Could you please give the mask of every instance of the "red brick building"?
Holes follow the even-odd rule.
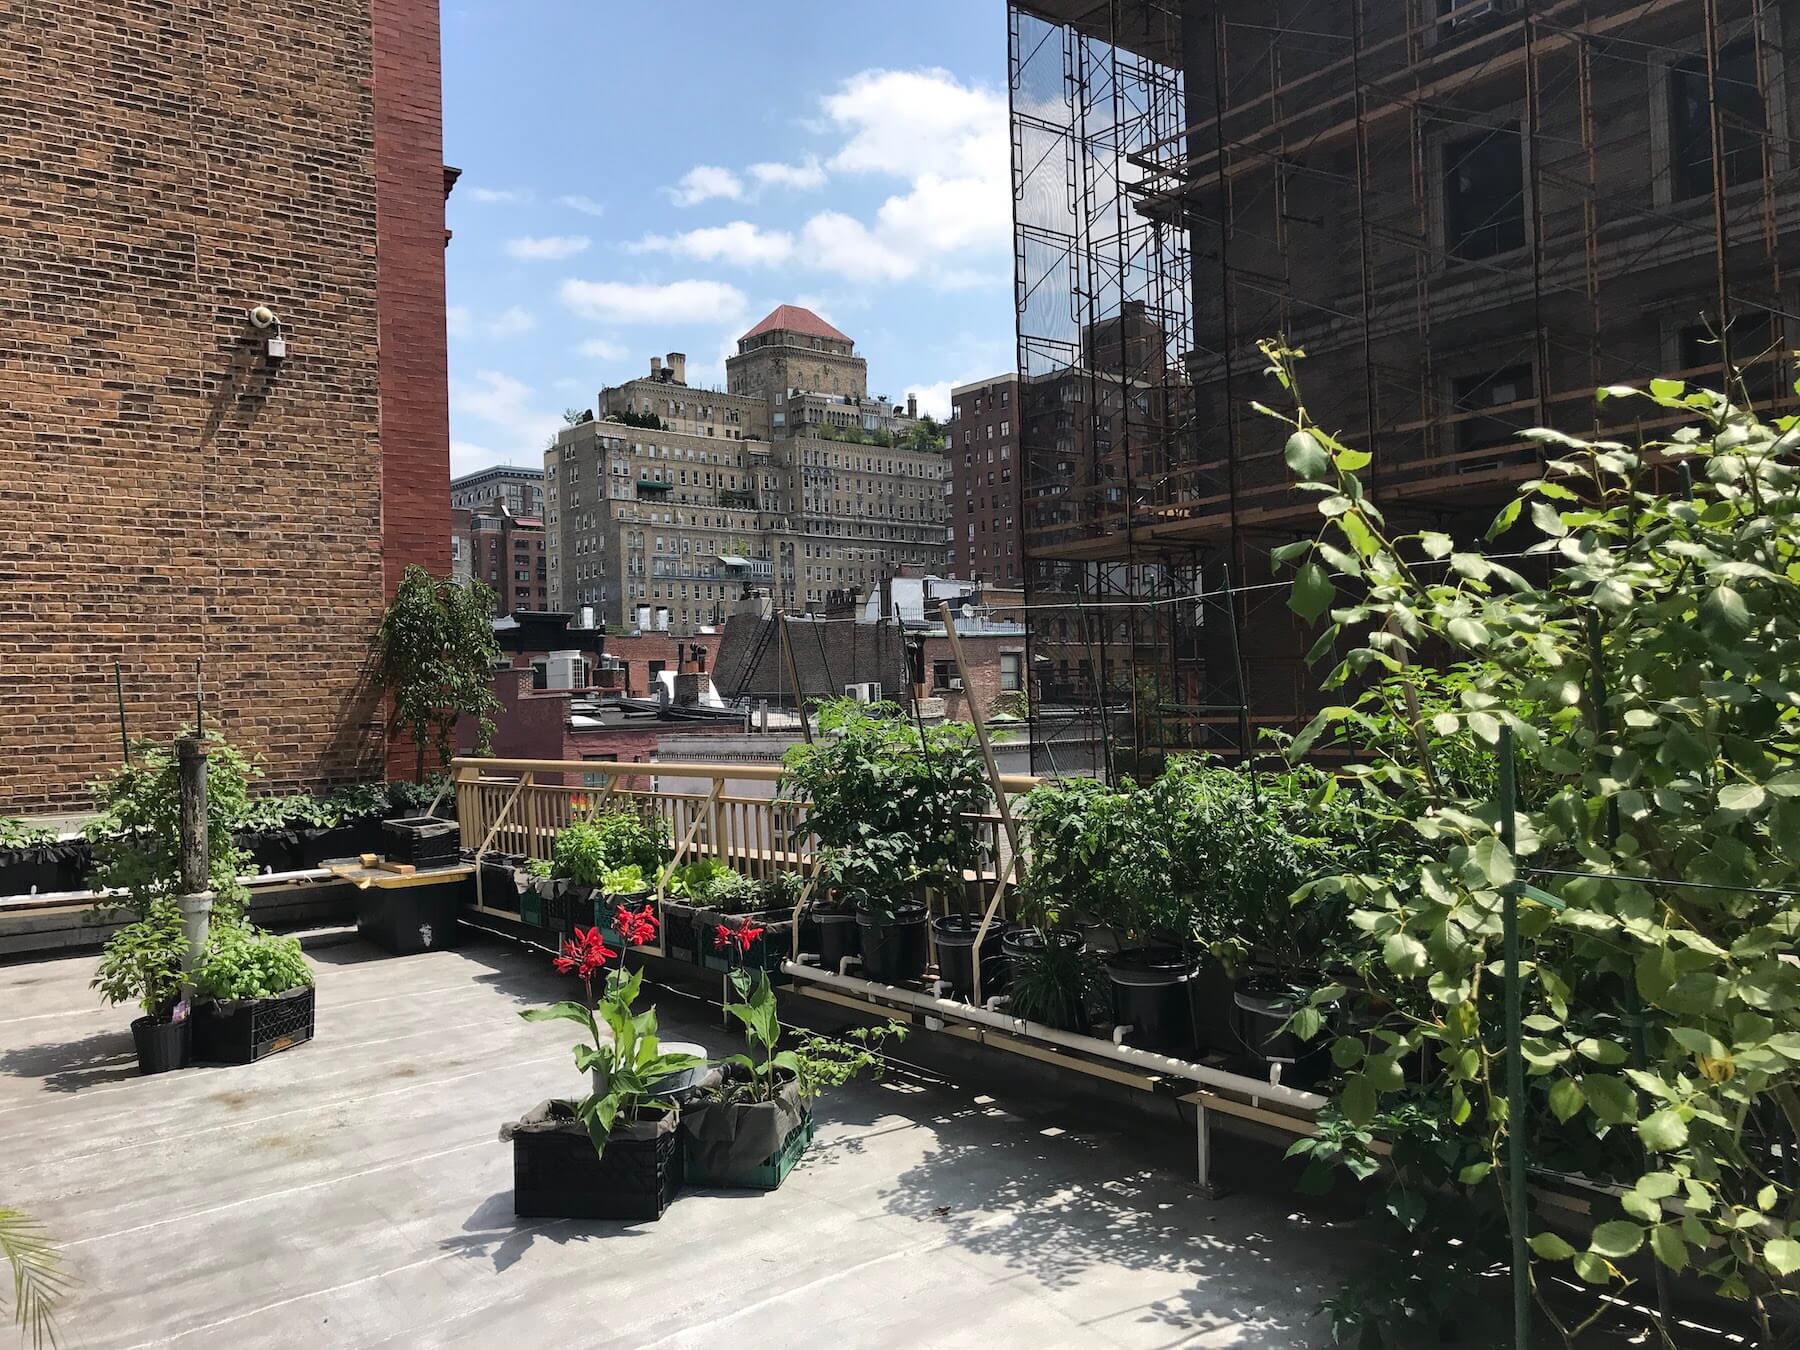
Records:
[[[10,695],[0,703],[0,813],[83,806],[87,782],[119,762],[119,727],[111,674],[121,665],[131,734],[167,736],[193,719],[195,661],[201,662],[209,722],[261,757],[271,785],[306,785],[380,775],[390,748],[380,700],[368,683],[369,649],[385,599],[409,562],[447,572],[449,532],[443,205],[450,177],[443,164],[437,0],[320,0],[299,8],[255,1],[202,8],[97,0],[79,6],[10,6],[0,18],[0,436],[0,663]]]
[[[521,612],[541,612],[547,609],[547,561],[542,518],[514,515],[498,501],[491,509],[452,509],[452,563],[454,572],[482,581],[496,594],[496,616],[502,617]]]
[[[952,390],[952,416],[948,425],[950,560],[953,574],[977,581],[1010,586],[1022,585],[1024,573],[1019,530],[1021,492],[1019,455],[1020,431],[1017,376],[1008,374],[959,386]]]

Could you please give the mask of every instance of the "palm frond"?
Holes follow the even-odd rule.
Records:
[[[0,1207],[0,1257],[12,1268],[12,1317],[22,1327],[34,1350],[58,1346],[55,1309],[69,1291],[72,1281],[63,1269],[58,1251],[38,1222],[20,1210]]]

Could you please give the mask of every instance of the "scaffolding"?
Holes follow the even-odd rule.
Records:
[[[1312,416],[1373,455],[1368,486],[1392,518],[1478,543],[1496,507],[1542,466],[1527,426],[1641,435],[1652,425],[1607,423],[1621,405],[1596,403],[1596,387],[1666,373],[1717,386],[1727,376],[1765,412],[1793,411],[1797,181],[1790,164],[1797,121],[1786,76],[1800,21],[1796,0],[1011,0],[1009,42],[1022,448],[1019,502],[1029,604],[1058,604],[1032,624],[1032,667],[1042,703],[1083,710],[1118,745],[1118,771],[1144,771],[1166,750],[1194,746],[1247,756],[1261,727],[1296,725],[1314,703],[1303,635],[1271,578],[1270,550],[1313,529],[1313,503],[1291,491],[1282,457],[1283,429],[1251,406],[1279,400],[1256,343],[1279,335],[1308,353],[1300,374]]]

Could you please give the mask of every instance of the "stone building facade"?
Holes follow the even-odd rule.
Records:
[[[433,0],[322,0],[302,8],[261,3],[159,6],[99,0],[79,6],[11,6],[0,17],[0,331],[0,662],[10,695],[0,705],[0,814],[86,806],[88,782],[119,764],[120,731],[112,671],[120,665],[130,735],[167,737],[194,720],[195,662],[200,664],[207,722],[262,758],[268,786],[299,787],[380,775],[391,748],[381,701],[368,681],[368,651],[387,597],[410,562],[447,571],[449,534],[443,200],[454,175],[443,166],[438,4]],[[248,316],[261,306],[274,316],[260,328]]]
[[[543,469],[525,466],[499,465],[486,468],[452,479],[450,485],[450,502],[453,509],[473,509],[490,508],[501,502],[514,516],[541,517],[543,506]]]
[[[649,375],[601,392],[597,420],[565,428],[546,454],[545,482],[551,595],[565,611],[592,604],[612,630],[686,632],[721,624],[736,600],[750,589],[766,590],[785,608],[822,607],[829,592],[855,587],[866,594],[905,564],[941,569],[946,561],[944,514],[945,455],[941,443],[921,433],[915,407],[868,395],[866,365],[850,340],[808,310],[783,305],[744,336],[727,364],[727,390],[710,392],[687,385],[684,354],[652,359]]]

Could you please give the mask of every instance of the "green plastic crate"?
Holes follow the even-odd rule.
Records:
[[[779,1150],[763,1163],[740,1174],[714,1176],[708,1173],[689,1157],[686,1174],[687,1185],[698,1187],[771,1190],[779,1188],[804,1154],[816,1132],[815,1123],[809,1112],[804,1115],[801,1125],[791,1132]]]

